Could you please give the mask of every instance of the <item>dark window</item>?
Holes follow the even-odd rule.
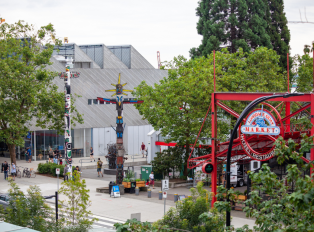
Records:
[[[93,104],[97,105],[98,104],[98,100],[97,99],[93,99]]]
[[[92,105],[92,99],[88,99],[88,105]]]

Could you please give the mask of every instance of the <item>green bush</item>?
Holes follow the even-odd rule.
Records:
[[[38,167],[37,169],[39,173],[44,174],[50,174],[54,176],[56,176],[56,168],[60,168],[60,174],[59,176],[63,177],[63,173],[65,165],[58,165],[54,163],[41,163],[37,165],[39,166]],[[72,172],[73,172],[75,168],[73,165],[72,168]]]

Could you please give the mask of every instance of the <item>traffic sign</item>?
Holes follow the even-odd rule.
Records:
[[[59,175],[60,173],[60,168],[56,168],[56,175]]]
[[[167,192],[165,191],[163,191],[163,198],[166,199],[167,197]]]
[[[162,191],[168,191],[169,189],[169,179],[166,179],[162,180]]]
[[[205,163],[202,168],[203,173],[205,173],[210,174],[213,170],[214,168],[212,164],[210,163]]]

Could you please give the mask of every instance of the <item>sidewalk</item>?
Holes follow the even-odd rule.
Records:
[[[153,222],[162,218],[164,213],[164,201],[158,199],[159,188],[152,189],[152,198],[147,198],[147,192],[142,192],[138,197],[134,194],[126,194],[121,196],[121,198],[112,198],[107,194],[96,192],[96,188],[108,186],[110,180],[115,178],[115,176],[104,175],[104,177],[96,178],[95,179],[85,178],[87,186],[91,193],[89,193],[92,204],[88,209],[95,215],[107,217],[119,220],[125,221],[130,218],[132,213],[141,213],[141,221],[146,221]],[[53,195],[57,189],[57,179],[54,178],[37,175],[36,178],[16,178],[16,182],[23,191],[26,191],[30,185],[38,185],[41,189],[43,195]],[[231,223],[236,227],[240,227],[247,223],[251,229],[253,228],[254,220],[245,218],[244,212],[232,211],[231,214],[233,218]],[[185,186],[180,188],[170,189],[168,192],[169,196],[166,202],[166,211],[175,206],[173,199],[173,194],[177,193],[180,195],[190,195],[190,191]],[[4,175],[0,173],[0,191],[4,193],[8,191],[9,187],[7,181],[4,181]],[[60,178],[59,182],[61,187],[62,180]],[[60,200],[64,199],[64,197],[60,195]],[[54,198],[50,201],[54,202]],[[96,169],[95,171],[95,177],[96,175]]]
[[[96,164],[99,157],[103,162],[104,163],[103,168],[105,168],[108,166],[108,162],[104,156],[94,156],[95,162],[94,161],[90,162],[90,158],[88,157],[73,158],[72,161],[72,166],[78,166],[83,169],[96,169]],[[145,165],[146,163],[146,158],[142,158],[142,156],[138,155],[140,156],[135,156],[134,159],[130,157],[126,156],[128,159],[124,161],[126,167],[127,166],[132,166]],[[30,163],[28,163],[24,160],[20,160],[16,160],[18,166],[26,167],[30,169],[30,168],[34,168],[35,171],[37,171],[38,164],[41,163],[45,163],[48,161],[44,160],[37,161],[33,161]],[[11,164],[11,162],[10,158],[0,157],[0,164],[5,162],[3,161],[7,161],[7,163]],[[80,160],[84,161],[81,165]],[[64,158],[63,161],[64,163]]]

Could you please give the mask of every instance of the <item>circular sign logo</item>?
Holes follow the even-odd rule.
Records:
[[[244,121],[244,124],[240,125],[239,130],[239,135],[242,147],[246,154],[255,160],[264,161],[268,160],[273,157],[274,153],[274,143],[278,137],[284,131],[282,127],[283,126],[280,115],[274,107],[267,103],[262,103],[270,108],[271,108],[271,113],[269,110],[263,108],[254,110],[250,113]],[[272,116],[272,112],[276,113],[275,114],[276,117]]]
[[[214,168],[212,164],[210,163],[205,163],[202,167],[203,174],[204,173],[210,174],[213,170]]]

